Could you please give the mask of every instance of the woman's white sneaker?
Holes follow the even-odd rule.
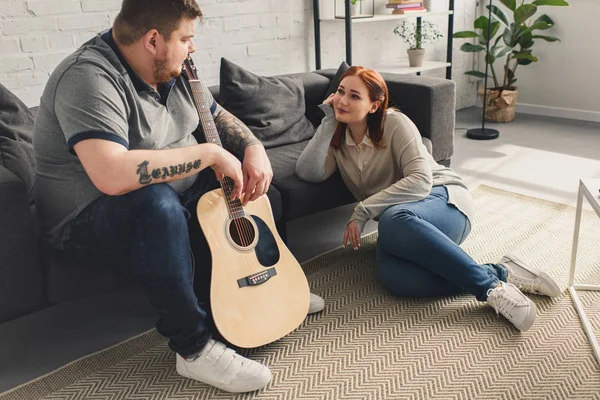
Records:
[[[228,392],[238,393],[256,391],[266,386],[272,378],[269,368],[257,362],[246,358],[240,355],[220,342],[211,339],[197,356],[192,359],[185,359],[180,354],[176,354],[176,370],[182,376],[202,382]]]
[[[522,261],[511,255],[506,255],[499,261],[508,271],[508,282],[513,284],[518,287],[521,291],[529,293],[555,297],[559,296],[562,292],[557,283],[546,273],[537,269],[530,267]]]
[[[500,282],[496,287],[488,290],[488,296],[487,303],[491,306],[499,313],[508,319],[515,327],[521,331],[527,331],[532,325],[535,320],[537,310],[535,304],[528,298],[515,286],[509,283]]]

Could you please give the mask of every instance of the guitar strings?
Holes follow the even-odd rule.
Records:
[[[244,212],[239,199],[230,200],[230,195],[233,188],[233,181],[229,177],[224,177],[220,182],[228,207],[230,215],[235,225],[236,232],[244,247],[248,246],[253,242],[252,233],[252,226],[241,221],[245,213]],[[203,91],[195,89],[191,83],[198,84],[199,87],[203,84],[195,78],[193,83],[190,79],[190,84],[193,95],[193,99],[204,127],[207,126],[208,128],[205,134],[208,140],[214,143],[222,146],[218,134],[212,131],[216,131],[212,117],[209,120],[205,114],[207,113],[206,108],[207,102],[203,100],[201,105],[198,98],[203,97]],[[238,218],[237,214],[242,214]]]

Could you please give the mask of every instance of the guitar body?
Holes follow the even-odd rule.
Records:
[[[264,195],[244,207],[245,217],[231,219],[223,192],[220,188],[207,193],[199,200],[197,208],[200,225],[210,247],[212,258],[211,299],[212,314],[217,328],[224,338],[234,345],[244,348],[254,348],[270,343],[286,335],[298,327],[306,317],[309,308],[310,296],[308,283],[302,268],[278,235],[272,215],[271,207],[268,198]]]

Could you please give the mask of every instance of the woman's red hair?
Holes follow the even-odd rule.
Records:
[[[384,118],[388,105],[388,100],[389,96],[387,86],[382,76],[376,71],[358,66],[353,66],[348,69],[341,78],[340,82],[348,76],[356,76],[365,84],[368,90],[369,97],[371,102],[379,101],[380,105],[374,113],[367,114],[368,135],[375,147],[381,147],[381,143],[383,134],[383,126]],[[339,149],[344,141],[347,123],[338,122],[332,139],[331,144],[335,149]]]

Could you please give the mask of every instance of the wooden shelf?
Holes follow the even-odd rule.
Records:
[[[384,21],[399,20],[419,17],[442,16],[446,16],[454,13],[452,11],[440,11],[436,12],[425,12],[421,13],[399,14],[377,14],[372,17],[359,17],[351,18],[352,24],[359,23],[379,22]],[[342,18],[322,19],[321,18],[320,22],[333,22],[344,23],[346,19]]]
[[[387,72],[399,74],[416,74],[417,72],[421,72],[440,69],[444,69],[452,65],[451,63],[445,62],[425,61],[421,67],[409,67],[408,60],[404,59],[403,60],[380,62],[382,63],[376,63],[372,65],[366,65],[366,67],[373,69],[379,72]]]

